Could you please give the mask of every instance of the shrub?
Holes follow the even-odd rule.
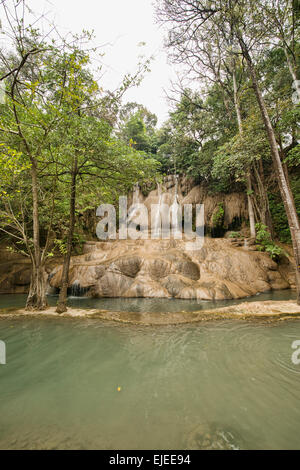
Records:
[[[257,230],[256,238],[258,250],[267,252],[273,260],[278,260],[278,258],[282,255],[286,255],[285,251],[280,247],[273,242],[270,234],[267,228],[264,224],[260,223],[256,223],[256,232]]]
[[[241,236],[240,232],[233,232],[229,234],[229,238],[240,238]]]
[[[215,227],[222,225],[224,215],[224,211],[223,204],[219,202],[218,206],[214,212],[212,219],[213,225]]]

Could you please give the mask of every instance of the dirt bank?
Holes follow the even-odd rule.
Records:
[[[150,325],[166,325],[192,323],[210,320],[239,318],[250,319],[259,319],[270,318],[268,319],[300,318],[300,306],[293,301],[259,301],[257,302],[245,302],[237,305],[209,310],[204,310],[193,312],[187,312],[183,311],[174,313],[154,313],[146,312],[142,313],[130,312],[122,312],[94,309],[77,309],[69,308],[65,314],[57,314],[54,307],[50,307],[46,310],[38,312],[31,312],[24,309],[4,309],[0,310],[0,318],[17,317],[31,317],[48,318],[52,317],[73,318],[92,318],[131,324]]]

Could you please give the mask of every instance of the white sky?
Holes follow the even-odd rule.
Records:
[[[140,54],[147,57],[154,56],[154,61],[150,64],[151,71],[146,76],[141,85],[128,91],[122,102],[133,101],[144,104],[149,110],[157,115],[159,120],[159,126],[167,118],[168,106],[164,91],[170,89],[170,80],[176,80],[175,68],[167,63],[167,57],[163,47],[164,31],[155,23],[154,14],[154,8],[152,0],[27,0],[27,4],[34,12],[39,13],[45,12],[65,34],[69,31],[80,33],[82,29],[93,30],[96,36],[95,45],[107,45],[101,50],[106,53],[102,59],[104,75],[100,84],[103,88],[113,90],[119,85],[125,73],[132,72],[136,70]],[[140,42],[145,42],[146,46],[139,46]]]

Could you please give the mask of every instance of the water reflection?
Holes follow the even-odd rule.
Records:
[[[288,290],[272,291],[263,293],[247,298],[235,300],[212,301],[196,300],[149,298],[93,298],[73,296],[68,297],[68,304],[73,307],[84,308],[96,308],[114,311],[145,312],[173,312],[184,311],[188,312],[192,311],[209,309],[219,307],[224,307],[247,301],[282,300],[291,300],[296,298],[296,294],[294,290],[286,289]],[[26,295],[20,294],[5,294],[0,296],[0,308],[15,307],[24,307],[26,302]],[[58,297],[48,295],[48,301],[50,305],[56,305]]]

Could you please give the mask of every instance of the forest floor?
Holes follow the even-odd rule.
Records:
[[[296,318],[300,318],[300,305],[297,305],[295,301],[268,301],[246,302],[236,305],[208,310],[204,310],[192,312],[160,313],[142,312],[144,313],[113,311],[94,309],[86,309],[70,308],[63,314],[59,314],[55,312],[55,306],[42,311],[28,311],[24,309],[17,309],[9,308],[0,310],[0,318],[17,317],[32,317],[47,318],[51,317],[74,318],[91,318],[118,322],[123,323],[146,325],[165,325],[191,323],[210,320],[239,318],[240,319],[269,319],[278,320]]]

